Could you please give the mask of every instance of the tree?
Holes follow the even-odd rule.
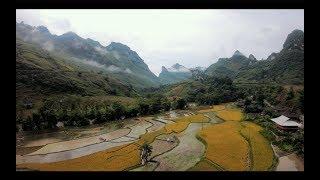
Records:
[[[185,99],[181,98],[177,100],[176,105],[176,109],[185,109],[187,102],[186,103]]]
[[[150,113],[154,114],[159,113],[162,108],[162,106],[161,97],[153,97],[155,98],[151,98],[150,103]]]
[[[139,112],[139,107],[137,106],[129,106],[127,110],[126,111],[126,116],[129,117],[133,117],[137,116],[137,115]]]
[[[120,119],[121,117],[125,115],[125,107],[121,104],[117,102],[116,102],[111,105],[111,106],[114,111],[114,116],[116,119]]]
[[[32,115],[32,119],[35,127],[34,128],[38,130],[42,129],[41,128],[41,117],[39,113],[33,112]]]
[[[30,131],[34,130],[35,125],[34,124],[31,117],[29,115],[26,120],[25,118],[22,122],[22,129],[25,131]]]
[[[140,148],[140,153],[141,151],[140,156],[142,165],[144,165],[147,161],[148,163],[148,157],[151,156],[152,152],[152,146],[148,144],[144,143],[146,144],[143,144]]]
[[[171,107],[171,103],[170,102],[166,97],[163,102],[162,103],[162,104],[164,111],[169,111]]]
[[[304,90],[301,90],[299,93],[300,97],[299,95],[299,106],[302,113],[304,113]]]
[[[287,95],[287,96],[286,100],[290,100],[294,98],[294,92],[292,87],[291,87]]]
[[[145,100],[141,99],[140,99],[138,103],[139,109],[139,111],[141,115],[145,115],[149,113],[150,106],[149,105]]]

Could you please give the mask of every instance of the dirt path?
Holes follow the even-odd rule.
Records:
[[[304,171],[304,163],[302,159],[298,157],[295,153],[292,153],[292,154],[285,156],[279,157],[279,163],[276,169],[276,171]]]

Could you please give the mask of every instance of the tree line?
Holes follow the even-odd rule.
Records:
[[[136,102],[131,105],[125,105],[119,102],[108,103],[108,102],[94,104],[88,103],[83,103],[80,97],[73,96],[63,100],[59,98],[49,98],[45,100],[41,107],[33,111],[31,115],[24,117],[20,116],[18,112],[16,119],[17,124],[21,124],[24,131],[33,131],[57,128],[57,122],[63,122],[65,126],[77,126],[77,127],[89,125],[90,121],[95,124],[122,119],[146,115],[151,115],[174,109],[184,109],[186,106],[186,101],[183,99],[178,99],[172,102],[170,102],[167,98],[160,94],[157,94],[152,97],[146,98],[139,98]]]

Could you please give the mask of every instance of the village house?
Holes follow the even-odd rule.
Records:
[[[279,129],[288,130],[294,130],[300,128],[304,127],[303,126],[303,125],[294,121],[290,120],[291,119],[283,115],[282,115],[276,118],[272,118],[271,121],[275,122],[277,126]]]

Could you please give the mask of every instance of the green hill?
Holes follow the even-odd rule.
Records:
[[[135,90],[130,86],[123,84],[118,80],[110,76],[91,71],[84,71],[75,66],[71,63],[67,63],[66,59],[59,59],[50,54],[49,52],[40,48],[39,46],[27,43],[17,38],[16,41],[16,95],[17,101],[21,101],[27,98],[36,98],[42,96],[65,93],[85,96],[100,95],[136,96]]]
[[[278,53],[274,53],[268,57],[273,56],[273,57],[266,60],[260,61],[252,66],[243,68],[237,75],[235,78],[235,82],[272,82],[280,84],[285,84],[300,85],[304,83],[304,35],[303,31],[299,30],[295,30],[289,34],[284,44],[283,45],[283,49]]]
[[[25,42],[35,44],[48,51],[52,54],[72,63],[75,63],[83,69],[87,69],[100,71],[113,77],[117,78],[124,83],[132,85],[134,87],[141,89],[147,87],[154,87],[160,85],[159,79],[152,73],[148,67],[135,51],[131,50],[128,46],[120,43],[113,42],[109,45],[105,47],[98,42],[91,39],[85,39],[72,32],[68,32],[59,36],[51,34],[47,28],[43,26],[33,27],[23,23],[16,23],[16,36]]]
[[[237,50],[233,55],[232,57],[228,58],[221,58],[215,63],[211,65],[206,69],[205,73],[212,76],[227,76],[231,78],[233,78],[237,75],[241,68],[251,66],[257,62],[257,60],[252,56],[254,55],[250,55],[250,58],[245,57],[244,55]]]
[[[299,85],[304,83],[304,35],[303,31],[299,30],[295,30],[289,34],[284,44],[283,45],[283,49],[278,53],[273,53],[265,60],[261,60],[257,61],[253,56],[247,58],[238,51],[230,58],[220,58],[217,63],[215,63],[208,67],[206,71],[206,74],[219,77],[223,76],[227,76],[231,78],[238,83],[271,83],[286,84]]]

